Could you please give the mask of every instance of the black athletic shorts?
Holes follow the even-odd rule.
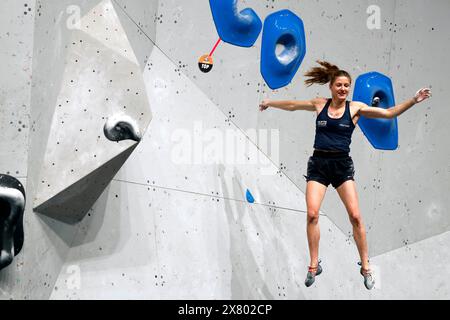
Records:
[[[349,180],[354,180],[354,175],[355,173],[353,159],[345,152],[332,152],[314,151],[313,156],[309,158],[307,169],[306,181],[316,181],[328,187],[330,182],[334,188],[337,188],[345,182]]]

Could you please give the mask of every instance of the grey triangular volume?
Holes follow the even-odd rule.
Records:
[[[131,154],[138,144],[135,144],[75,183],[34,209],[37,212],[68,224],[74,224],[82,220],[119,170]]]

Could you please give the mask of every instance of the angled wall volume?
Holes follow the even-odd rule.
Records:
[[[44,154],[33,202],[36,211],[68,223],[79,221],[87,212],[134,149],[151,120],[151,113],[141,73],[140,66],[111,1],[103,1],[96,4],[89,12],[82,16],[79,24],[68,25],[72,30],[66,54],[64,67],[50,125],[46,146],[41,150]]]

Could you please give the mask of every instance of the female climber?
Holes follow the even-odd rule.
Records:
[[[317,61],[320,65],[309,70],[305,75],[308,79],[304,82],[308,87],[314,84],[329,85],[332,98],[328,99],[320,97],[307,101],[281,101],[263,100],[259,107],[262,112],[270,107],[287,111],[305,110],[317,113],[316,130],[313,156],[309,158],[306,179],[307,183],[306,192],[307,216],[307,234],[310,256],[310,263],[305,282],[307,288],[315,282],[315,277],[323,271],[318,257],[320,232],[318,223],[319,211],[327,189],[330,183],[336,189],[348,213],[353,229],[353,235],[360,257],[360,272],[364,279],[364,285],[369,291],[373,288],[375,281],[370,268],[365,228],[359,208],[358,199],[354,177],[354,165],[352,159],[349,155],[352,134],[360,117],[389,119],[399,116],[416,104],[428,99],[431,95],[431,90],[427,88],[420,89],[413,98],[395,106],[387,109],[369,106],[361,102],[347,100],[352,83],[352,79],[349,73],[325,61]]]

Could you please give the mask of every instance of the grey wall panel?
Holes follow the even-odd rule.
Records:
[[[370,1],[347,1],[344,6],[338,1],[320,1],[316,2],[288,2],[287,7],[301,15],[308,30],[307,35],[308,52],[296,78],[291,85],[277,93],[267,93],[265,97],[276,99],[291,99],[306,100],[317,96],[330,97],[328,85],[322,86],[315,85],[308,88],[304,85],[303,73],[316,65],[315,60],[324,59],[337,65],[351,74],[354,82],[359,75],[367,72],[376,71],[387,74],[389,69],[390,49],[393,33],[387,28],[371,30],[367,29],[367,21],[369,17],[367,10],[369,6],[375,4]],[[314,120],[316,115],[302,112],[298,112],[291,116],[281,111],[272,113],[268,119],[279,118],[276,123],[283,129],[280,134],[281,146],[281,160],[286,167],[286,173],[303,192],[306,188],[306,183],[303,177],[306,172],[307,161],[313,150],[315,124]],[[360,206],[369,234],[369,251],[371,255],[376,252],[372,246],[372,232],[373,208],[376,201],[375,192],[378,185],[374,184],[374,180],[378,180],[379,172],[378,163],[381,156],[380,152],[373,149],[358,127],[355,131],[351,147],[351,154],[355,163],[357,183],[360,201]],[[352,228],[346,211],[334,189],[330,186],[322,206],[324,212],[342,231],[347,236],[352,234]],[[376,5],[380,6],[383,25],[390,24],[394,19],[395,1],[377,1]],[[349,100],[353,95],[353,90],[349,94]]]
[[[117,179],[146,185],[177,189],[245,201],[247,187],[252,192],[256,202],[305,211],[303,196],[284,175],[277,173],[277,168],[258,150],[254,144],[247,141],[245,134],[239,129],[227,122],[228,118],[185,76],[174,70],[176,67],[160,50],[155,48],[144,74],[147,90],[156,118],[152,123],[141,144],[118,175]],[[271,132],[261,132],[264,139],[271,140]],[[220,180],[227,181],[227,189],[222,188]]]
[[[391,77],[395,86],[398,102],[410,97],[420,86],[431,85],[430,81],[408,85],[402,83],[399,73],[403,68],[420,72],[424,67],[429,73],[437,71],[426,66],[430,56],[445,69],[447,65],[439,55],[445,52],[442,48],[448,28],[443,12],[447,12],[448,2],[439,1],[427,9],[427,14],[415,19],[422,7],[426,5],[424,1],[407,2],[381,1],[374,3],[367,1],[346,2],[345,8],[337,1],[296,2],[282,1],[269,4],[258,1],[238,2],[241,7],[249,6],[254,8],[262,19],[273,11],[288,8],[299,14],[305,22],[308,50],[304,62],[292,84],[275,92],[268,90],[259,75],[259,60],[260,38],[250,50],[221,44],[215,54],[216,63],[212,72],[204,76],[198,69],[195,62],[201,54],[209,51],[217,36],[208,6],[203,10],[182,1],[173,0],[160,2],[159,15],[165,17],[158,27],[157,44],[193,82],[197,84],[223,112],[234,116],[231,120],[244,130],[248,128],[280,128],[280,167],[301,190],[305,190],[304,174],[308,157],[311,153],[314,135],[314,115],[300,112],[293,114],[281,111],[257,112],[257,103],[264,98],[283,99],[307,99],[317,96],[329,96],[328,86],[305,88],[302,74],[311,67],[316,59],[326,59],[349,71],[354,78],[365,72],[378,71]],[[392,176],[384,169],[406,161],[385,159],[385,153],[373,149],[358,128],[352,143],[352,155],[355,161],[361,208],[368,229],[371,255],[376,255],[404,245],[404,240],[416,241],[446,230],[447,222],[433,221],[420,236],[413,227],[404,237],[394,233],[403,222],[383,219],[380,213],[396,210],[389,203],[396,202],[381,189],[385,183],[384,176]],[[330,190],[322,208],[325,213],[336,223],[345,234],[351,233],[351,226],[346,213],[336,193]],[[421,126],[412,128],[402,124],[416,111],[411,111],[400,118],[400,149],[390,154],[399,156],[406,142],[403,136],[425,138],[430,130],[431,113],[427,114]],[[436,185],[446,186],[442,170],[447,171],[448,155],[440,152],[436,165],[428,165],[434,176],[438,171],[439,181]],[[380,8],[381,20],[380,29],[368,29],[367,24],[370,15],[367,11],[370,5],[376,5]],[[391,226],[388,241],[377,241],[384,224]],[[430,37],[418,41],[416,34],[419,27],[430,32]],[[410,175],[406,172],[399,171],[395,181],[404,180]],[[405,80],[414,81],[409,71],[405,71]],[[196,46],[181,40],[185,38],[195,40]],[[177,15],[180,17],[175,24],[172,17]],[[434,206],[440,208],[446,206],[440,203]],[[442,90],[434,85],[434,92]],[[412,88],[409,93],[404,93],[406,88]],[[445,126],[437,126],[444,130]],[[429,232],[434,228],[436,232]]]
[[[53,289],[53,285],[57,279],[67,255],[69,247],[73,240],[75,228],[43,216],[37,215],[33,212],[31,200],[27,202],[24,214],[24,227],[25,239],[23,247],[21,251],[15,258],[12,264],[0,272],[0,299],[16,299],[20,300],[37,299],[48,299]],[[23,184],[28,187],[26,179],[20,179]]]
[[[386,297],[393,299],[407,299],[412,300],[416,299],[429,300],[448,300],[450,296],[450,286],[449,282],[444,275],[449,273],[448,261],[450,260],[448,246],[450,242],[450,231],[403,247],[378,256],[372,260],[372,264],[376,267],[378,286],[379,290],[374,293],[374,299],[386,299]]]
[[[92,213],[83,223],[67,261],[63,268],[52,295],[51,299],[112,299],[123,298],[142,299],[147,298],[170,299],[299,299],[334,296],[347,293],[353,297],[368,297],[356,268],[348,278],[340,278],[335,275],[353,263],[351,258],[355,252],[335,226],[324,217],[323,221],[325,228],[323,253],[331,267],[320,281],[343,287],[342,291],[332,293],[324,286],[307,291],[303,284],[307,261],[306,242],[302,231],[305,227],[304,215],[294,214],[284,210],[273,211],[266,207],[227,200],[213,201],[207,196],[130,184],[125,182],[113,182],[94,207]],[[332,269],[331,265],[344,256],[347,262],[341,265],[342,270]],[[77,270],[80,282],[74,281],[73,270]],[[337,245],[344,247],[338,252],[333,247]]]
[[[144,69],[151,54],[156,36],[156,25],[159,21],[157,16],[158,6],[158,0],[114,0],[113,3],[117,14],[126,33],[129,41],[137,58],[142,70]],[[151,42],[147,40],[151,38]]]
[[[380,173],[377,183],[380,187],[376,192],[376,202],[373,209],[374,221],[373,233],[384,235],[380,237],[373,236],[373,251],[380,252],[396,248],[448,231],[450,227],[450,218],[447,214],[450,204],[447,192],[450,188],[450,156],[449,143],[446,138],[450,132],[446,121],[450,116],[450,111],[446,106],[448,89],[445,82],[450,71],[450,63],[447,58],[449,43],[450,22],[447,17],[450,7],[450,1],[436,1],[431,3],[416,1],[398,1],[396,8],[390,69],[398,102],[411,98],[419,88],[430,86],[433,91],[433,98],[415,107],[399,117],[399,149],[394,152],[383,152],[379,163]]]
[[[157,26],[160,22],[160,18],[158,14],[159,0],[113,0],[114,3],[122,9],[130,21],[134,21],[136,24],[135,32],[139,32],[138,30],[141,29],[140,33],[141,32],[144,32],[146,36],[155,41],[156,35]]]
[[[450,70],[445,57],[449,26],[445,15],[449,8],[449,1],[376,1],[381,10],[381,30],[369,30],[366,25],[368,1],[323,1],[239,1],[239,7],[252,6],[263,18],[275,10],[288,8],[302,16],[307,30],[308,54],[292,85],[274,92],[268,90],[259,74],[260,40],[249,50],[222,43],[216,51],[214,70],[206,75],[198,71],[197,58],[211,50],[217,38],[207,1],[154,0],[114,0],[114,6],[139,62],[155,117],[141,144],[81,223],[71,226],[34,213],[28,200],[25,216],[25,246],[12,265],[0,273],[0,298],[76,299],[93,298],[178,299],[183,298],[230,299],[447,299],[450,293],[449,282],[441,276],[446,271],[449,221],[445,212],[449,206],[444,192],[449,189],[450,159],[446,145],[448,111],[444,108],[445,76]],[[302,75],[318,58],[327,59],[348,70],[355,78],[361,73],[377,70],[393,78],[397,102],[409,98],[421,86],[432,85],[434,95],[432,99],[399,117],[400,149],[394,152],[379,152],[371,147],[359,129],[354,134],[352,154],[356,166],[361,208],[368,231],[371,260],[377,282],[372,292],[365,289],[356,263],[359,259],[346,213],[334,190],[329,190],[322,209],[326,215],[320,217],[321,235],[320,255],[324,271],[312,288],[305,288],[303,283],[308,262],[303,179],[314,136],[314,114],[274,111],[259,113],[258,102],[267,97],[278,99],[307,99],[318,95],[329,96],[327,86],[305,88]],[[49,129],[64,72],[72,31],[66,27],[71,15],[67,10],[70,5],[79,6],[82,17],[101,1],[49,1],[37,1],[34,36],[30,34],[29,12],[1,18],[16,35],[0,35],[6,46],[0,50],[5,74],[13,74],[13,82],[1,76],[1,124],[6,136],[16,138],[19,143],[2,145],[0,169],[19,175],[27,171],[9,159],[16,156],[26,162],[26,138],[14,123],[30,117],[30,130],[28,165],[27,193],[34,194],[49,134]],[[202,121],[204,130],[237,131],[240,145],[246,142],[246,129],[280,129],[280,160],[277,160],[263,144],[258,145],[274,162],[275,175],[263,175],[259,167],[251,164],[179,165],[173,161],[173,133],[180,128],[194,135],[196,121]],[[30,71],[16,66],[29,65],[34,37],[31,106],[26,107]],[[258,204],[246,204],[244,190],[249,187]],[[5,7],[19,11],[19,5],[6,0]],[[26,105],[18,114],[13,107],[15,103]],[[9,54],[24,49],[22,57]]]
[[[151,120],[151,113],[139,64],[111,1],[102,1],[80,19],[80,28],[72,33],[65,59],[62,82],[55,104],[54,114],[50,123],[51,129],[45,150],[45,157],[38,181],[38,189],[33,200],[37,211],[47,214],[46,210],[42,210],[41,205],[49,201],[51,206],[70,212],[68,194],[63,197],[67,203],[60,199],[56,200],[60,193],[81,180],[117,156],[135,146],[138,142],[131,139],[120,141],[110,141],[104,134],[105,123],[116,118],[121,121],[125,119],[135,124],[139,137],[143,134]],[[97,183],[99,196],[105,183],[92,179],[84,188],[91,187]],[[114,166],[116,171],[120,168],[120,162]],[[88,197],[84,195],[85,202],[89,205]],[[77,215],[76,210],[68,215]],[[79,193],[87,192],[80,189]]]
[[[268,89],[260,75],[259,64],[261,38],[257,41],[254,47],[247,49],[221,44],[215,54],[216,63],[212,72],[206,75],[202,74],[194,62],[203,53],[207,52],[217,36],[210,12],[206,10],[200,11],[182,1],[169,1],[160,4],[160,13],[167,19],[158,27],[157,44],[176,63],[180,63],[182,71],[207,94],[210,99],[225,113],[233,116],[232,121],[243,130],[250,128],[280,130],[280,156],[277,164],[299,188],[304,191],[307,158],[311,155],[314,136],[314,114],[302,112],[291,113],[271,110],[261,114],[257,109],[258,104],[263,98],[304,100],[319,96],[329,96],[329,89],[325,86],[305,87],[303,73],[313,66],[316,59],[326,59],[349,71],[355,79],[360,74],[375,70],[386,73],[389,65],[389,51],[392,34],[389,30],[369,30],[366,25],[369,16],[366,12],[370,2],[356,1],[349,6],[352,10],[345,9],[337,2],[299,2],[279,1],[268,6],[265,2],[255,1],[241,2],[242,6],[251,6],[259,13],[262,20],[273,11],[288,8],[297,13],[304,20],[307,40],[307,54],[303,64],[291,85],[274,92]],[[358,169],[358,181],[361,185],[362,212],[370,212],[375,201],[372,184],[379,172],[375,165],[380,157],[379,152],[373,150],[360,132],[355,132],[353,153]],[[347,215],[338,204],[338,196],[330,192],[324,203],[323,210],[344,230],[349,229]],[[379,4],[383,9],[383,20],[393,21],[394,2],[384,1]],[[197,44],[194,48],[188,43],[181,41],[181,37],[194,39]],[[169,17],[180,11],[181,17],[175,25]],[[264,147],[260,146],[266,154],[271,155]]]
[[[22,251],[13,264],[1,272],[1,285],[3,289],[1,299],[47,299],[51,292],[56,276],[60,270],[74,236],[75,228],[45,217],[35,214],[32,209],[32,199],[29,195],[34,193],[36,180],[39,173],[38,169],[44,154],[48,126],[44,125],[51,120],[54,105],[64,62],[65,41],[68,35],[66,10],[68,5],[74,3],[67,1],[37,1],[28,3],[36,20],[33,29],[32,37],[26,42],[28,46],[33,46],[33,39],[36,39],[33,51],[33,78],[31,84],[31,102],[27,117],[30,123],[28,155],[28,178],[26,182],[27,190],[27,204],[24,215],[25,242]],[[31,81],[30,77],[23,81],[23,86]],[[24,31],[23,37],[31,32]],[[27,93],[23,92],[23,98],[27,97]]]
[[[34,33],[36,41],[33,54],[33,86],[31,94],[32,101],[30,118],[31,124],[29,144],[29,154],[31,159],[29,163],[30,174],[28,183],[33,191],[37,183],[45,154],[47,139],[51,129],[47,123],[51,123],[59,91],[60,93],[67,49],[70,42],[70,36],[76,29],[77,18],[76,13],[79,9],[80,18],[90,10],[98,2],[94,0],[73,2],[52,0],[48,1],[36,1],[36,19]]]
[[[213,201],[207,196],[159,188],[150,188],[124,182],[113,182],[82,223],[70,254],[55,285],[51,299],[309,299],[443,299],[449,298],[449,284],[441,275],[446,270],[448,233],[406,247],[374,258],[371,265],[375,272],[376,286],[371,292],[364,288],[359,270],[357,252],[353,243],[326,217],[321,218],[322,235],[320,253],[324,270],[311,288],[306,288],[303,283],[309,259],[304,231],[306,227],[304,216],[283,210],[273,211],[266,207],[227,200]],[[424,268],[428,268],[432,275],[424,276]],[[437,261],[432,266],[428,261]]]
[[[3,135],[0,144],[0,171],[23,177],[20,179],[27,188],[27,196],[29,192],[29,180],[25,179],[27,174],[32,175],[32,170],[27,170],[27,157],[30,120],[30,91],[32,84],[32,66],[34,30],[34,17],[37,15],[35,1],[20,2],[16,1],[2,1],[0,5],[1,41],[1,75],[0,108],[1,112],[0,123]],[[10,266],[0,272],[0,299],[44,299],[48,298],[65,257],[70,241],[70,230],[47,219],[41,219],[32,212],[30,198],[27,197],[27,203],[24,215],[24,224],[25,240],[23,248]],[[36,159],[32,158],[31,163]]]

